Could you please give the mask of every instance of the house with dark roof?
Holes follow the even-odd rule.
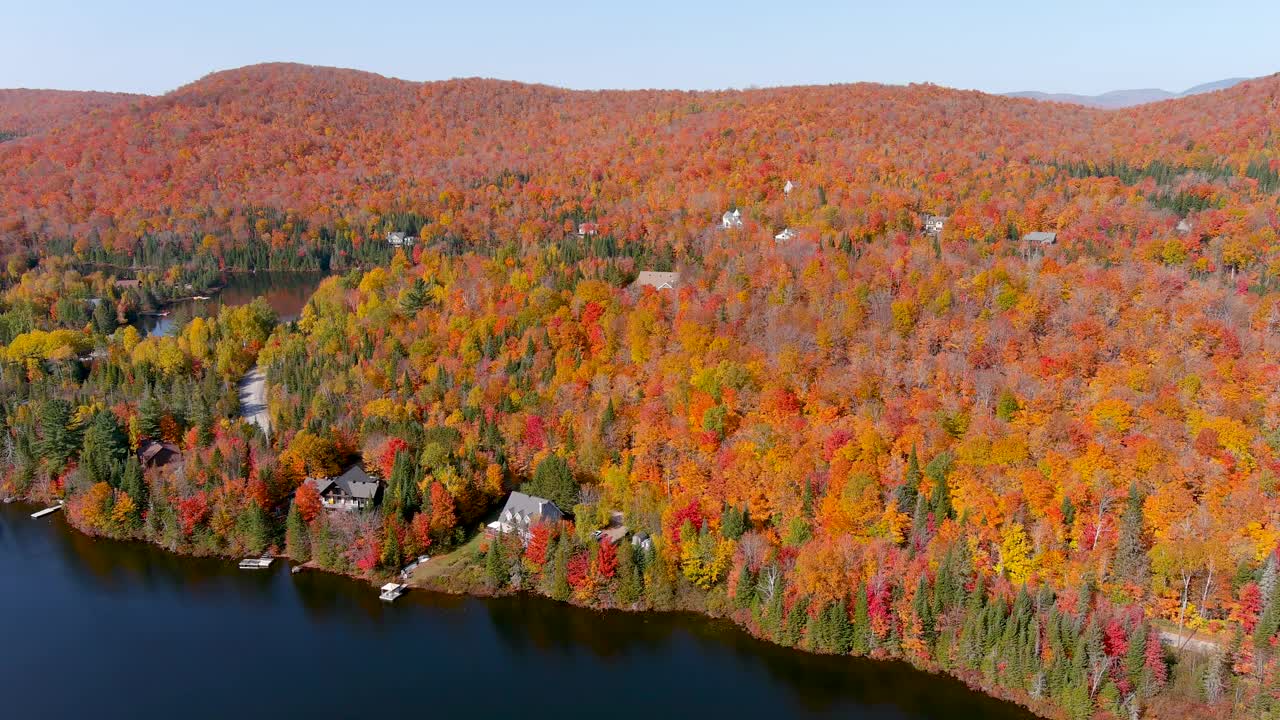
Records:
[[[147,439],[141,442],[138,449],[138,459],[144,468],[162,467],[181,457],[181,450],[177,445],[166,442],[161,442]]]
[[[321,498],[322,506],[327,509],[348,511],[367,509],[377,504],[381,496],[382,484],[381,480],[368,474],[360,464],[354,464],[339,476],[332,478],[307,478],[306,482],[313,485]]]
[[[500,534],[514,534],[520,537],[523,542],[528,542],[531,536],[532,528],[541,523],[557,523],[564,518],[563,512],[550,500],[517,492],[512,492],[499,516],[498,520],[490,523],[486,528],[486,534],[491,537]]]

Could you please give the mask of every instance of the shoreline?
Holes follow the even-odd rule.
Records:
[[[1036,717],[1045,718],[1057,717],[1016,698],[977,683],[972,679],[936,666],[918,664],[906,657],[879,650],[862,655],[840,655],[816,652],[799,646],[787,646],[758,634],[747,624],[731,614],[716,614],[704,608],[688,607],[674,607],[667,609],[648,607],[599,607],[569,599],[560,600],[530,589],[496,591],[467,581],[461,587],[442,583],[422,583],[411,576],[403,582],[412,590],[448,596],[487,599],[527,596],[545,601],[600,613],[617,612],[637,616],[649,614],[674,614],[696,616],[701,622],[723,623],[755,640],[777,648],[812,656],[855,658],[879,662],[900,663],[914,670],[956,681],[974,692],[995,700],[1012,704]],[[398,578],[398,573],[372,577],[316,565],[314,559],[301,564],[282,551],[273,552],[269,549],[262,554],[286,562],[292,576],[301,572],[318,572],[347,579],[369,587],[372,593],[384,582]],[[149,546],[179,558],[216,559],[235,562],[237,556],[217,553],[202,554],[179,549],[172,549],[148,538],[115,538],[84,532],[64,512],[63,521],[70,530],[95,542],[137,543]],[[24,507],[42,507],[39,500],[23,496],[12,496],[11,502]],[[31,522],[44,522],[43,518]]]

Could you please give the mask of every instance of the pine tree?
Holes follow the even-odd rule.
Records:
[[[300,564],[304,564],[310,560],[311,554],[309,534],[307,526],[296,506],[291,504],[286,521],[286,551],[290,557]]]
[[[851,639],[850,648],[854,655],[866,655],[870,650],[870,640],[871,630],[867,588],[865,582],[859,584],[854,600],[854,617],[851,629]]]
[[[721,521],[721,535],[727,539],[738,540],[746,532],[747,526],[746,511],[731,505],[726,505],[723,511]]]
[[[139,404],[138,411],[139,431],[142,436],[148,438],[158,438],[160,434],[160,421],[162,414],[162,410],[152,391],[148,388]]]
[[[146,509],[149,503],[148,487],[144,479],[143,472],[139,460],[130,453],[123,464],[120,478],[120,489],[131,497],[140,512]]]
[[[1142,586],[1146,583],[1149,567],[1149,562],[1143,541],[1143,523],[1142,500],[1135,482],[1130,488],[1127,504],[1121,519],[1119,539],[1113,566],[1113,574],[1115,578]]]
[[[103,410],[96,413],[84,434],[81,450],[80,465],[85,470],[92,482],[106,482],[115,487],[119,486],[120,470],[129,453],[127,437],[113,413],[108,410]]]
[[[42,403],[40,411],[40,436],[36,447],[39,454],[50,466],[55,471],[60,471],[73,454],[79,443],[70,425],[72,420],[71,407],[68,402],[59,398],[52,398]]]
[[[898,510],[904,514],[912,514],[916,511],[919,483],[923,476],[919,463],[916,449],[913,445],[910,455],[904,483],[898,488],[897,495]]]
[[[571,550],[571,541],[567,536],[562,538],[557,542],[553,559],[550,586],[550,595],[555,599],[563,601],[568,599],[571,591],[567,576],[568,563]]]
[[[641,572],[636,560],[636,548],[631,542],[622,542],[618,548],[618,585],[615,598],[622,607],[629,607],[638,602],[643,591]]]
[[[509,579],[509,569],[502,544],[499,537],[495,536],[490,542],[485,561],[486,576],[492,588],[499,589],[505,587]]]
[[[744,562],[740,570],[735,587],[734,604],[739,609],[745,609],[751,607],[755,600],[755,581],[747,564]]]

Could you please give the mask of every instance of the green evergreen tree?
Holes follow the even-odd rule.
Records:
[[[1121,519],[1119,538],[1113,565],[1113,574],[1116,579],[1133,583],[1145,588],[1149,571],[1149,561],[1143,539],[1143,520],[1142,501],[1136,483],[1131,483],[1127,504]]]
[[[734,605],[739,609],[744,609],[749,608],[755,603],[755,580],[747,564],[744,562],[740,569],[735,588]]]
[[[914,514],[917,506],[918,491],[920,482],[923,476],[920,466],[916,449],[914,445],[909,456],[907,469],[904,482],[897,490],[897,500],[898,510],[904,514]]]
[[[148,487],[144,479],[143,472],[139,460],[130,453],[124,462],[121,474],[120,489],[129,495],[133,500],[139,512],[143,512],[148,507],[149,501]]]
[[[292,559],[301,564],[308,562],[311,558],[310,540],[307,526],[297,509],[296,505],[291,504],[286,520],[286,552]]]
[[[45,460],[53,471],[60,472],[77,448],[79,441],[71,425],[72,413],[70,403],[60,398],[52,398],[43,402],[40,409],[40,435],[36,448],[41,458]]]
[[[490,586],[495,589],[501,589],[506,586],[510,578],[509,565],[506,558],[506,554],[499,537],[495,537],[490,541],[485,560],[485,571]]]
[[[618,584],[615,596],[620,606],[629,607],[639,601],[643,591],[643,585],[641,571],[637,562],[635,546],[630,542],[623,541],[618,547]]]
[[[856,655],[865,655],[871,650],[871,630],[868,597],[866,583],[862,582],[857,588],[854,600],[854,616],[851,629],[851,651]]]
[[[740,539],[747,529],[747,524],[746,509],[741,510],[734,506],[730,505],[726,505],[722,513],[721,522],[721,535],[727,539],[736,540]]]
[[[119,486],[120,472],[126,459],[129,455],[128,440],[114,413],[108,410],[102,410],[95,414],[84,434],[81,450],[80,464],[92,482],[106,482],[115,487]]]
[[[563,601],[568,599],[571,590],[567,576],[567,568],[572,546],[570,539],[566,536],[559,541],[556,546],[552,564],[551,585],[550,596],[557,600]]]
[[[521,490],[528,494],[549,499],[559,507],[566,510],[573,508],[578,501],[579,489],[566,460],[558,454],[551,454],[540,461],[534,472],[533,478],[522,485]]]

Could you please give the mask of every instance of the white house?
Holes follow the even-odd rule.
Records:
[[[596,223],[592,222],[578,224],[578,235],[583,237],[596,235],[598,231],[598,227]]]
[[[923,226],[925,234],[930,234],[937,235],[941,233],[945,226],[947,220],[947,216],[931,215],[925,215]]]
[[[396,247],[412,247],[416,242],[416,238],[401,232],[388,232],[386,237],[389,245]]]
[[[1176,226],[1176,230],[1178,233],[1185,234],[1189,233],[1192,229],[1192,225],[1188,220],[1184,218],[1179,221]]]
[[[794,183],[792,181],[788,180],[784,186],[784,193],[788,194],[792,192],[795,187]]]
[[[1043,246],[1047,246],[1056,244],[1056,232],[1033,231],[1035,232],[1030,232],[1023,236],[1023,240],[1028,243],[1037,244]]]
[[[739,208],[735,209],[731,212],[727,211],[722,215],[722,229],[738,229],[743,227],[743,222]]]
[[[785,228],[784,230],[774,236],[776,242],[788,242],[794,239],[798,234],[790,228]]]

